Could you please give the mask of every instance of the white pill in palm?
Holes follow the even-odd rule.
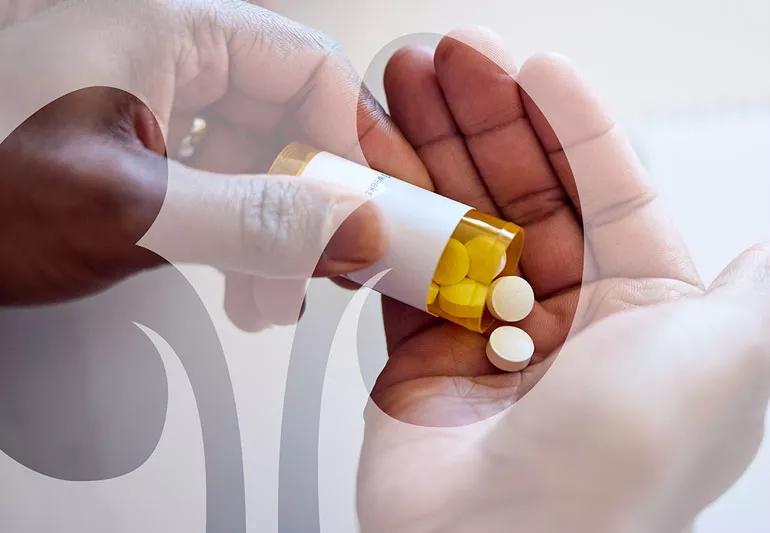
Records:
[[[487,308],[495,318],[508,322],[515,322],[523,319],[533,310],[535,299],[533,289],[523,278],[516,276],[504,276],[494,281],[490,286],[487,297]]]
[[[488,341],[486,349],[486,354],[490,362],[499,369],[508,372],[515,372],[524,369],[529,363],[534,353],[534,343],[530,336],[522,329],[512,326],[501,326],[492,332]]]

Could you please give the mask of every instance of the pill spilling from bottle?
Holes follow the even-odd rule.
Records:
[[[490,335],[486,348],[486,356],[494,366],[504,371],[513,372],[523,370],[529,363],[534,353],[534,343],[530,336],[523,330],[517,327],[507,325],[496,328]]]
[[[527,317],[533,308],[535,300],[533,289],[526,280],[517,276],[505,276],[495,280],[490,286],[486,302],[488,310],[497,319],[508,322],[517,322]]]
[[[534,291],[527,281],[519,276],[498,276],[506,267],[505,247],[501,246],[492,238],[485,236],[477,236],[463,244],[459,239],[450,239],[440,257],[428,294],[427,303],[429,307],[437,304],[441,312],[457,319],[471,319],[484,316],[487,312],[501,322],[517,322],[527,317],[533,309],[535,301]],[[527,366],[534,352],[534,343],[528,334],[520,328],[506,325],[493,329],[485,351],[489,360],[498,369],[509,372],[519,371]]]
[[[378,292],[478,333],[485,334],[501,323],[519,322],[529,314],[534,304],[534,293],[526,281],[518,275],[518,265],[524,245],[524,230],[515,224],[478,211],[468,206],[329,153],[293,142],[281,152],[271,167],[270,173],[313,177],[358,191],[376,206],[386,221],[389,246],[383,257],[370,267],[347,275],[349,279],[363,285],[375,277],[380,280],[373,286]],[[490,361],[503,371],[516,371],[526,366],[534,351],[532,339],[522,329],[503,324],[492,332],[486,352]]]
[[[497,279],[491,284],[486,302],[488,311],[499,320],[510,322],[517,322],[527,317],[533,309],[535,301],[534,291],[527,281],[517,276],[505,276]],[[524,330],[511,326],[501,326],[493,331],[489,339],[486,350],[487,357],[493,365],[502,370],[510,372],[519,371],[527,366],[534,352],[534,343],[531,338]]]

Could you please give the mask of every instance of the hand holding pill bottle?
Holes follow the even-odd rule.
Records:
[[[509,322],[521,320],[531,311],[534,301],[532,290],[524,279],[516,276],[524,244],[524,230],[517,225],[477,211],[468,206],[337,156],[297,143],[289,144],[278,156],[268,172],[313,178],[349,187],[374,203],[384,216],[389,238],[388,250],[378,262],[366,269],[345,276],[361,285],[382,271],[388,271],[375,287],[378,292],[478,333],[487,333],[498,321]],[[507,342],[511,335],[492,335],[496,340],[490,361],[503,371],[525,366],[534,351],[528,349],[528,355],[520,353],[529,345],[519,341],[522,335],[529,338],[525,332],[518,330],[515,342]],[[517,361],[514,365],[500,361]]]

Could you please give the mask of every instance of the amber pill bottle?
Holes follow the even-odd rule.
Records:
[[[498,277],[517,274],[524,243],[524,230],[517,225],[477,211],[468,206],[337,156],[299,143],[292,143],[282,150],[269,170],[271,174],[293,175],[317,179],[344,186],[362,194],[378,207],[386,224],[389,240],[388,248],[382,259],[368,268],[348,275],[349,279],[363,285],[379,274],[386,272],[373,287],[380,293],[476,332],[485,333],[496,321],[483,304],[489,285]],[[446,261],[453,261],[452,268],[458,277],[463,271],[463,246],[467,249],[470,272],[459,281],[452,279],[450,283],[438,284],[434,279],[439,271],[447,271]],[[444,251],[448,248],[460,252],[458,258]],[[499,264],[499,268],[479,268],[482,263],[487,266]]]

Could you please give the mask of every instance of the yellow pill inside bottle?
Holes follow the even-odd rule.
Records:
[[[431,305],[435,302],[438,296],[439,292],[439,286],[435,283],[431,282],[428,292],[428,295],[426,299],[426,304]]]
[[[461,318],[472,318],[482,316],[485,310],[486,299],[488,291],[488,286],[468,278],[465,278],[457,284],[441,287],[439,294],[439,305],[444,312],[454,317]]]
[[[497,277],[506,266],[506,260],[505,256],[506,244],[493,236],[485,235],[481,235],[473,238],[466,242],[465,246],[469,259],[469,268],[467,276],[476,281],[489,285],[493,279]]]
[[[462,242],[469,260],[467,277],[453,285],[440,285],[438,297],[432,304],[426,305],[429,312],[476,332],[486,333],[498,320],[491,314],[482,298],[488,295],[491,283],[502,276],[515,274],[518,270],[518,266],[523,248],[524,238],[523,229],[513,223],[504,221],[490,215],[471,210],[466,213],[457,225],[450,239]]]
[[[456,239],[450,239],[445,247],[435,271],[433,275],[433,281],[437,284],[442,286],[457,284],[467,276],[469,271],[470,265],[469,254],[467,248],[461,242]]]

